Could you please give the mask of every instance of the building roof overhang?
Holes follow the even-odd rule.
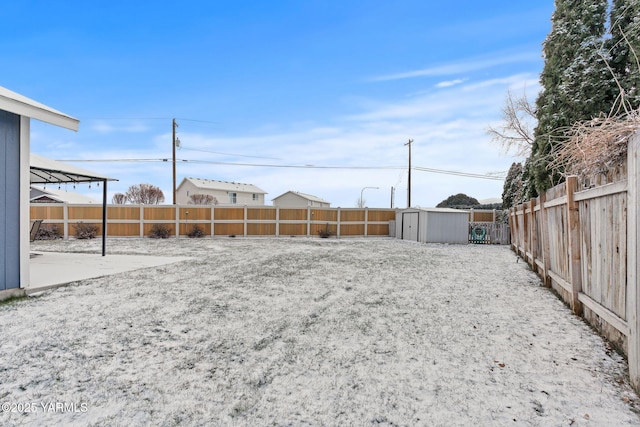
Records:
[[[19,94],[0,86],[0,109],[15,114],[32,118],[54,125],[75,131],[78,131],[79,125],[79,120],[66,114]]]

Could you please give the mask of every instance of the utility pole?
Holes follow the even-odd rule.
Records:
[[[408,165],[408,191],[407,204],[407,208],[411,207],[411,145],[413,141],[413,139],[409,139],[407,143],[403,145],[408,146],[409,150]]]
[[[395,190],[393,186],[392,185],[390,196],[391,194],[390,201],[390,208],[393,209],[394,207],[394,190]]]
[[[177,123],[175,117],[172,122],[172,160],[173,182],[173,204],[176,205],[176,144],[176,129],[179,125]]]

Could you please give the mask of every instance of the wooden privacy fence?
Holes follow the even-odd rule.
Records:
[[[110,205],[107,208],[107,237],[142,237],[150,235],[152,227],[156,224],[162,224],[168,227],[172,235],[177,237],[188,235],[196,225],[208,236],[314,236],[327,228],[334,236],[389,236],[389,221],[395,220],[396,209],[289,208],[267,207],[223,207],[191,205]],[[75,234],[75,225],[80,222],[98,226],[98,235],[102,235],[102,207],[94,205],[72,205],[56,203],[33,203],[30,209],[31,219],[44,219],[44,226],[56,224],[65,238]]]
[[[192,205],[108,205],[107,210],[107,237],[144,237],[150,235],[152,227],[156,224],[167,225],[172,236],[187,236],[196,225],[208,236],[314,236],[327,229],[335,236],[390,236],[389,222],[396,219],[397,209],[343,208],[284,208],[260,206],[224,207]],[[95,224],[98,228],[98,235],[102,235],[102,207],[97,205],[71,205],[64,203],[31,203],[30,214],[32,220],[44,220],[44,227],[56,225],[65,239],[74,234],[76,223]],[[473,243],[509,244],[509,230],[507,225],[498,222],[501,211],[472,209],[469,214],[470,230],[477,225],[487,230],[482,241],[475,239]]]
[[[627,354],[629,362],[631,382],[636,389],[640,389],[640,283],[638,258],[640,241],[640,153],[640,136],[636,135],[629,144],[628,160],[625,173],[613,178],[613,182],[589,188],[579,188],[577,177],[569,177],[566,182],[551,189],[537,198],[511,209],[509,215],[513,250],[530,264],[543,279],[545,286],[552,287],[571,308]]]

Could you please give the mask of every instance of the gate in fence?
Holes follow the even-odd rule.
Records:
[[[492,222],[469,222],[469,243],[478,244],[503,244],[505,245],[510,244],[510,230],[508,224]]]

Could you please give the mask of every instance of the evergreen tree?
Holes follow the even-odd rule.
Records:
[[[640,56],[640,0],[613,0],[610,28],[611,37],[608,44],[610,51],[611,59],[610,64],[624,92],[624,99],[627,103],[627,108],[634,109],[640,108],[640,71],[638,63],[638,56]],[[616,86],[616,90],[613,94],[612,104],[619,94],[619,90]]]
[[[523,167],[522,180],[522,196],[520,200],[515,201],[516,204],[521,203],[529,199],[534,198],[538,196],[535,186],[533,168],[531,158],[530,156],[525,162]]]
[[[522,180],[524,171],[522,164],[514,162],[510,168],[505,179],[502,196],[503,201],[502,206],[503,209],[508,209],[520,203],[523,198],[523,184]]]
[[[538,193],[545,190],[561,180],[560,171],[548,171],[547,166],[549,156],[557,145],[564,143],[567,130],[577,121],[590,119],[610,110],[605,100],[610,96],[610,86],[606,83],[612,79],[606,77],[606,64],[602,57],[604,53],[600,48],[604,36],[607,6],[607,0],[556,0],[556,9],[552,17],[552,28],[544,43],[544,52],[545,64],[541,76],[542,91],[536,102],[538,124],[534,133],[535,139],[530,160],[535,187]]]
[[[448,198],[439,203],[436,207],[440,208],[444,207],[457,208],[467,208],[476,206],[480,204],[478,200],[463,193],[457,193],[459,194],[449,196]]]

